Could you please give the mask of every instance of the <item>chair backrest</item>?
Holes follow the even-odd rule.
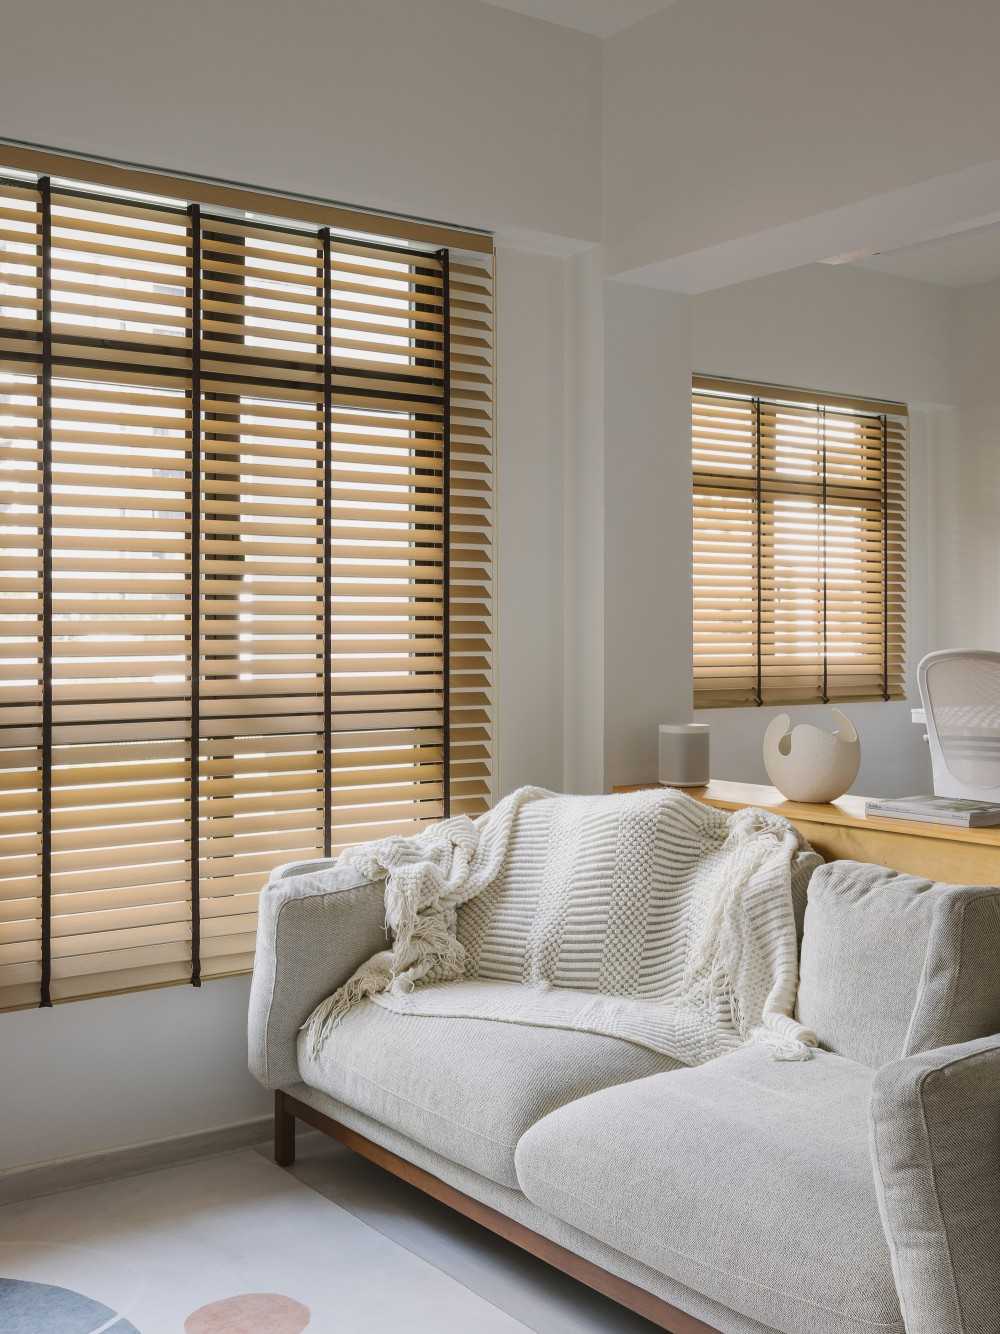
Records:
[[[936,795],[1000,801],[1000,652],[980,650],[949,650],[928,654],[918,666],[918,681],[925,712],[932,763],[934,791]]]

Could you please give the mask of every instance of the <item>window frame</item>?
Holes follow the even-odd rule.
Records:
[[[859,700],[905,699],[906,533],[906,404],[698,374],[692,376],[693,678],[695,708],[787,706]]]

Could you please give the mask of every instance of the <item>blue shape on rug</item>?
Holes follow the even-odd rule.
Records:
[[[135,1326],[122,1317],[114,1321],[115,1312],[103,1304],[70,1289],[23,1280],[0,1277],[0,1334],[98,1334],[140,1334]]]

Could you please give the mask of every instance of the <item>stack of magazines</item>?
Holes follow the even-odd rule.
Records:
[[[874,799],[866,801],[865,816],[871,817],[943,824],[966,828],[980,828],[1000,825],[1000,804],[968,799],[925,795],[894,799]]]

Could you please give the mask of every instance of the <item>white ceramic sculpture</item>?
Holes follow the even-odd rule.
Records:
[[[790,714],[782,714],[772,720],[765,732],[763,750],[765,767],[773,785],[789,800],[817,803],[830,802],[847,791],[856,777],[860,766],[861,750],[858,733],[851,721],[839,709],[831,708],[838,726],[834,733],[805,722],[792,726]]]

